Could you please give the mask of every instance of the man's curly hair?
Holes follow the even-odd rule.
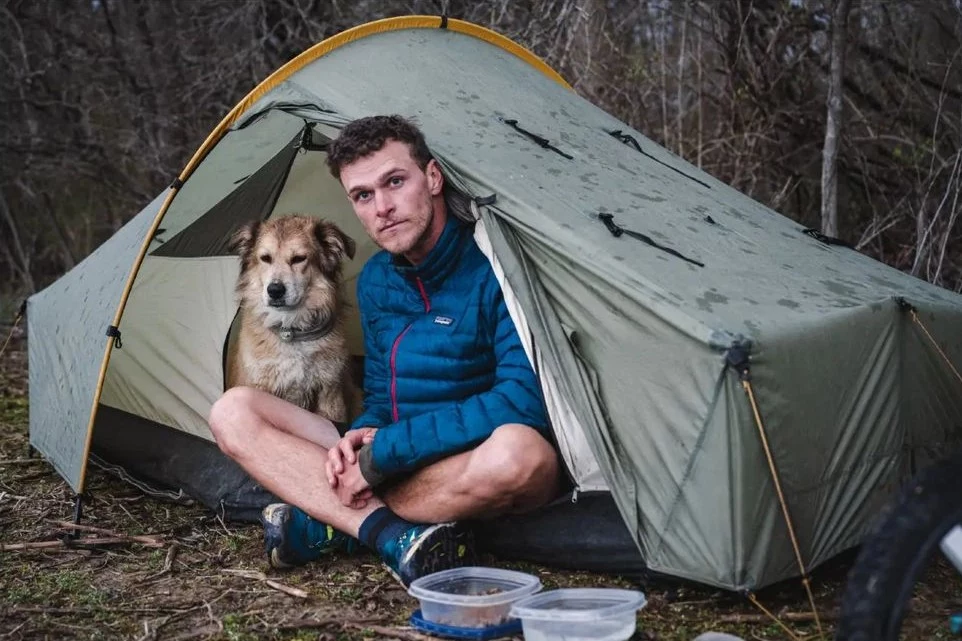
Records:
[[[380,115],[361,118],[353,121],[343,128],[338,137],[329,144],[326,162],[332,175],[339,180],[342,168],[381,149],[390,140],[396,140],[408,146],[414,159],[423,171],[432,157],[423,134],[413,123],[399,115]]]

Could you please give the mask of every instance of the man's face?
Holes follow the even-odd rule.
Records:
[[[390,139],[381,149],[341,168],[340,178],[356,213],[367,232],[377,245],[394,255],[403,255],[413,263],[419,262],[433,247],[443,227],[443,219],[437,221],[442,214],[436,215],[434,198],[442,193],[443,179],[435,161],[431,160],[423,171],[412,156],[408,145]]]

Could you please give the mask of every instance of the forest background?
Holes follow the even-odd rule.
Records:
[[[41,289],[90,253],[171,182],[210,131],[241,98],[279,66],[320,40],[366,21],[395,15],[444,13],[489,27],[523,44],[561,73],[577,92],[678,155],[803,225],[820,229],[889,264],[954,291],[962,290],[962,244],[958,243],[962,168],[962,2],[956,0],[361,0],[0,0],[0,289],[9,301]]]

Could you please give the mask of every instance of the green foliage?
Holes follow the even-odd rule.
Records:
[[[228,641],[257,641],[257,636],[247,631],[246,616],[239,614],[227,614],[222,618],[222,622],[224,629],[224,633]]]
[[[10,581],[5,590],[0,590],[0,603],[8,605],[18,604],[47,605],[56,605],[91,608],[95,610],[105,607],[110,599],[108,591],[94,584],[90,573],[86,571],[65,569],[60,570],[52,569],[45,571],[35,572],[22,575],[6,572],[6,580]]]

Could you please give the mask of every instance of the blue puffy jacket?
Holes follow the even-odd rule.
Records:
[[[381,250],[364,267],[357,281],[358,302],[365,342],[364,412],[352,424],[353,429],[366,426],[379,428],[372,445],[363,447],[359,455],[363,476],[373,486],[400,473],[415,470],[439,459],[476,447],[503,423],[522,423],[548,434],[548,423],[540,387],[522,346],[491,265],[473,241],[473,227],[450,215],[439,242],[416,267]]]

